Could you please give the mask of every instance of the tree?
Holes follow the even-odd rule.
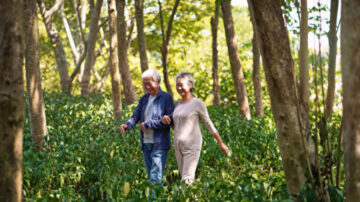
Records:
[[[108,0],[109,25],[110,39],[110,56],[109,54],[110,62],[111,75],[112,91],[112,98],[113,106],[114,120],[119,121],[121,117],[121,112],[122,108],[121,101],[121,82],[118,64],[118,52],[117,33],[117,29],[116,25],[117,21],[116,7],[115,0]]]
[[[139,52],[140,56],[141,70],[143,72],[147,70],[148,68],[148,63],[146,51],[146,43],[144,29],[144,21],[143,10],[144,0],[135,0],[135,12],[137,31],[137,35]]]
[[[345,176],[346,176],[345,183],[345,195],[346,201],[352,202],[358,201],[360,197],[360,185],[359,187],[360,179],[360,154],[359,150],[360,146],[360,119],[359,115],[360,111],[360,92],[359,88],[360,84],[360,54],[359,50],[360,38],[360,2],[357,0],[342,0],[341,19],[342,19],[341,32],[341,54],[343,99],[343,119],[344,123],[343,127],[344,141],[344,154]]]
[[[337,18],[338,6],[339,0],[331,0],[330,19],[330,29],[328,34],[329,44],[329,54],[328,75],[328,85],[326,101],[326,117],[331,117],[332,112],[333,108],[334,99],[335,91],[335,73],[336,65],[337,43],[337,27],[336,29]]]
[[[24,27],[23,14],[23,1],[19,0],[5,0],[0,3],[0,73],[0,174],[0,201],[22,201],[22,168],[23,150],[24,112],[24,101],[23,68]]]
[[[32,139],[38,149],[41,149],[44,138],[47,134],[45,110],[43,99],[43,95],[41,85],[40,69],[39,62],[40,64],[39,53],[39,39],[38,22],[36,2],[32,0],[25,0],[25,19],[26,23],[25,28],[25,41],[26,47],[25,51],[26,71],[26,79],[28,96],[29,108],[29,116],[31,133]]]
[[[309,67],[308,62],[309,64],[308,53],[308,19],[307,0],[301,0],[301,9],[300,32],[300,39],[299,62],[299,69],[300,87],[299,96],[300,100],[301,112],[303,123],[304,126],[306,130],[306,134],[307,134],[309,130],[309,126],[308,117],[310,106],[310,92],[309,71]]]
[[[253,62],[253,72],[252,76],[254,88],[255,100],[255,105],[256,115],[263,118],[264,114],[262,99],[262,89],[261,85],[260,68],[260,52],[258,46],[258,40],[257,42],[255,31],[254,34],[252,42]]]
[[[215,16],[211,18],[210,25],[211,23],[212,41],[212,61],[213,69],[212,67],[213,84],[214,104],[215,105],[219,105],[220,103],[219,83],[218,66],[218,59],[217,40],[218,23],[219,19],[219,5],[218,5],[215,0]]]
[[[305,172],[308,174],[308,179],[311,183],[316,195],[316,199],[320,201],[330,201],[321,180],[315,181],[313,173],[311,169],[308,151],[307,151],[305,137],[301,123],[300,107],[295,79],[295,73],[294,62],[291,55],[290,44],[281,9],[280,1],[266,0],[268,1],[252,0],[248,0],[249,6],[253,11],[251,15],[255,23],[255,33],[258,33],[261,54],[263,58],[264,69],[270,97],[272,111],[275,122],[277,137],[289,194],[293,197],[298,198],[300,189],[306,181]],[[266,41],[266,43],[261,42]]]
[[[130,104],[136,102],[137,100],[134,88],[132,79],[129,68],[128,62],[127,49],[128,45],[126,31],[127,31],[126,27],[125,14],[125,7],[126,3],[125,0],[116,0],[117,18],[117,23],[118,43],[119,41],[118,48],[118,55],[120,72],[124,91],[125,99],[126,104]]]
[[[172,25],[180,0],[175,0],[175,1],[168,24],[166,32],[166,36],[165,33],[164,22],[162,12],[162,5],[160,1],[161,0],[158,0],[159,10],[160,19],[161,23],[162,45],[161,50],[162,58],[162,62],[164,78],[164,82],[166,86],[167,92],[171,95],[173,95],[173,92],[170,83],[168,75],[168,67],[167,65],[168,61],[168,57],[169,45],[172,27]]]
[[[91,22],[89,35],[88,39],[87,50],[85,65],[82,79],[81,80],[81,95],[84,96],[88,96],[89,91],[90,87],[90,83],[91,71],[93,67],[95,60],[95,50],[96,38],[99,20],[100,14],[101,9],[103,1],[101,0],[97,0],[95,8],[93,2],[93,0],[92,0],[91,7]]]
[[[237,100],[239,113],[242,116],[246,117],[247,119],[251,119],[250,108],[249,109],[247,94],[245,86],[245,82],[240,60],[237,47],[233,22],[231,7],[230,1],[226,0],[222,0],[221,5],[222,10],[223,14],[223,21],[228,49],[230,65],[231,67],[233,79],[234,81]]]
[[[69,81],[68,68],[68,64],[63,46],[58,32],[52,21],[53,16],[60,8],[63,3],[64,0],[56,0],[56,2],[53,7],[51,7],[48,11],[46,8],[45,3],[41,0],[37,0],[38,6],[44,22],[47,32],[53,47],[59,72],[61,82],[62,90],[63,92],[71,94],[72,83]]]

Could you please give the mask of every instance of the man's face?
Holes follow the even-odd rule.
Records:
[[[153,96],[156,95],[159,89],[159,87],[160,83],[155,81],[154,81],[152,76],[148,76],[148,77],[143,78],[143,82],[144,88],[149,94]]]

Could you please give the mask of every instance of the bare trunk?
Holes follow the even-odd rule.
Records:
[[[300,33],[300,39],[299,62],[299,68],[300,88],[299,97],[300,99],[301,113],[303,125],[307,135],[311,129],[309,124],[308,117],[310,106],[310,87],[308,57],[308,17],[307,4],[307,0],[301,0],[301,10]]]
[[[25,37],[26,47],[25,54],[26,66],[25,64],[26,72],[26,77],[28,96],[29,108],[29,112],[30,126],[32,139],[38,149],[42,149],[42,146],[44,138],[47,134],[46,119],[43,99],[43,95],[41,85],[40,68],[39,64],[40,60],[39,55],[39,38],[38,23],[36,2],[32,0],[25,0],[25,18],[26,22],[25,29],[26,36]]]
[[[162,8],[160,0],[158,0],[159,10],[159,12],[161,24],[162,37],[163,43],[161,49],[162,58],[162,62],[164,78],[164,82],[168,93],[172,96],[173,96],[173,92],[171,86],[168,74],[168,65],[167,67],[168,60],[168,56],[169,44],[171,35],[172,25],[180,0],[176,0],[174,5],[172,9],[171,15],[169,20],[166,32],[165,34],[165,30],[163,21]]]
[[[212,75],[213,79],[213,83],[214,105],[220,105],[220,99],[219,84],[218,65],[218,59],[217,40],[217,35],[219,16],[219,5],[216,5],[215,12],[215,16],[211,18],[210,25],[211,23],[212,39],[212,51],[213,57],[212,55],[213,62]]]
[[[130,71],[128,63],[127,48],[127,40],[125,14],[125,4],[126,4],[125,0],[116,0],[116,7],[118,15],[117,16],[117,25],[118,43],[119,41],[118,48],[119,65],[122,83],[125,97],[125,100],[126,104],[130,104],[136,102],[137,100]]]
[[[342,17],[341,38],[341,55],[343,91],[343,115],[344,123],[343,127],[344,137],[344,155],[345,173],[346,177],[345,182],[345,195],[346,201],[352,202],[359,201],[360,195],[360,115],[360,92],[359,88],[360,84],[360,51],[359,47],[360,41],[360,1],[355,0],[342,1],[341,19]]]
[[[0,174],[0,201],[18,202],[22,201],[22,183],[23,179],[22,174],[23,146],[24,108],[24,103],[23,66],[23,54],[24,40],[23,35],[24,31],[23,14],[23,1],[19,0],[7,0],[1,1],[0,12],[0,59]]]
[[[331,117],[333,107],[335,92],[335,77],[336,65],[337,43],[337,32],[336,28],[337,18],[338,6],[339,0],[331,0],[330,23],[330,28],[328,36],[329,42],[329,54],[328,81],[328,85],[326,101],[326,117]]]
[[[63,2],[63,0],[57,0],[55,4],[51,9],[47,10],[43,0],[37,0],[40,12],[42,16],[48,35],[53,46],[60,77],[62,89],[63,92],[70,94],[72,90],[72,86],[70,82],[69,81],[68,69],[66,57],[64,49],[58,32],[52,22],[52,17],[54,13],[58,10]]]
[[[235,88],[238,106],[239,114],[245,117],[250,120],[251,118],[250,110],[248,102],[247,94],[245,86],[245,82],[237,47],[233,22],[231,7],[230,1],[222,0],[221,5],[222,10],[223,14],[223,20],[226,38],[227,45],[228,47],[229,59],[231,67]]]
[[[120,121],[121,115],[122,106],[121,103],[121,82],[118,64],[118,52],[117,29],[117,21],[116,4],[115,0],[108,0],[109,23],[110,41],[110,64],[111,74],[112,92],[112,96],[113,108],[114,118],[116,121]]]
[[[256,38],[256,34],[254,33],[252,44],[253,46],[252,50],[253,54],[253,75],[252,73],[254,89],[255,99],[255,105],[256,115],[260,117],[264,117],[263,105],[262,100],[262,89],[261,85],[260,68],[260,52],[258,47],[258,43]]]
[[[146,49],[147,51],[146,44],[144,29],[144,23],[143,8],[144,0],[135,0],[135,11],[137,30],[137,34],[139,53],[140,54],[141,70],[142,72],[146,71],[148,68],[148,63]]]
[[[87,52],[84,70],[81,81],[81,95],[84,96],[88,96],[90,87],[91,70],[93,69],[95,52],[96,39],[97,31],[99,20],[101,8],[103,1],[101,0],[97,0],[96,6],[91,12],[91,22],[88,40],[87,48]]]
[[[305,165],[304,160],[305,150],[300,143],[301,137],[299,122],[297,119],[297,102],[295,94],[296,87],[294,77],[294,63],[291,54],[289,41],[281,10],[280,1],[267,0],[266,2],[255,0],[249,0],[249,6],[253,7],[253,15],[256,27],[260,42],[260,50],[263,58],[263,64],[271,102],[271,106],[275,122],[278,142],[289,193],[295,197],[299,194],[299,190],[305,182]],[[266,41],[266,43],[261,43],[262,41]]]

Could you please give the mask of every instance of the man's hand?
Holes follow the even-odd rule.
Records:
[[[140,124],[140,127],[143,132],[145,132],[146,128],[144,122]]]
[[[170,125],[171,121],[170,117],[166,115],[164,115],[162,119],[162,123],[168,125]]]
[[[121,133],[125,133],[125,130],[129,127],[125,124],[122,124],[121,127]]]

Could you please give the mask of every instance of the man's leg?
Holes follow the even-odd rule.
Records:
[[[153,145],[151,144],[143,144],[143,148],[142,151],[144,159],[145,165],[147,172],[148,179],[151,181],[150,176],[152,174],[150,174],[152,163],[151,154]]]
[[[151,164],[150,175],[150,183],[153,184],[157,183],[157,182],[161,184],[162,180],[163,173],[165,169],[166,160],[168,155],[168,151],[170,150],[154,150],[151,152],[152,166]]]

